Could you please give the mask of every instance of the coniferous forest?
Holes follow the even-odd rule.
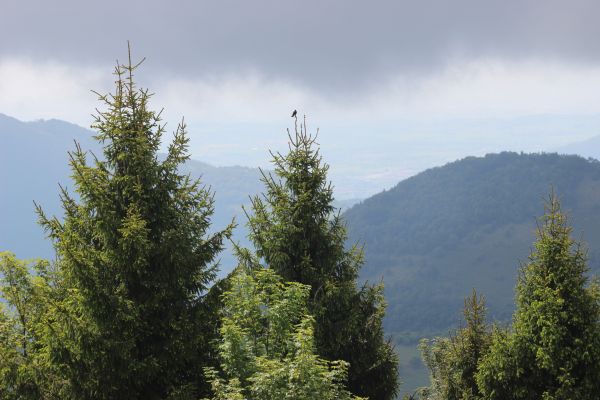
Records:
[[[136,85],[136,75],[143,70],[131,61],[115,66],[115,86],[109,94],[98,94],[99,106],[92,125],[100,154],[76,144],[64,162],[70,165],[72,190],[59,186],[62,215],[49,215],[41,204],[36,206],[38,221],[54,248],[55,258],[20,260],[7,248],[0,256],[0,399],[214,399],[251,400],[356,399],[389,400],[398,398],[403,379],[393,337],[383,331],[387,307],[384,282],[360,280],[366,252],[361,243],[349,239],[345,219],[336,206],[327,164],[320,152],[317,132],[308,131],[306,119],[296,115],[287,134],[288,152],[272,152],[272,170],[261,172],[261,192],[244,208],[245,218],[219,227],[214,225],[214,192],[181,169],[190,157],[187,127],[183,121],[172,134],[165,131],[160,112],[150,109],[151,92]],[[426,400],[559,400],[600,398],[600,286],[590,274],[586,249],[578,242],[560,202],[561,194],[549,187],[544,209],[540,207],[536,236],[529,258],[520,267],[512,319],[505,323],[489,318],[485,293],[476,287],[464,301],[463,324],[447,334],[422,339],[419,345],[431,382],[404,398]],[[218,280],[219,259],[226,246],[233,247],[237,262],[231,273]],[[247,225],[247,246],[231,240],[235,224]],[[414,245],[385,242],[399,253]],[[445,232],[433,232],[434,240],[444,241]],[[396,240],[392,230],[383,233],[387,241]],[[456,225],[457,237],[466,234]],[[159,153],[166,142],[167,155]],[[400,308],[393,313],[412,313]],[[496,218],[511,219],[510,213]]]

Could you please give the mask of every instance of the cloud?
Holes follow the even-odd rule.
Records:
[[[269,79],[279,79],[320,91],[322,96],[359,92],[370,85],[385,82],[398,74],[420,76],[443,71],[454,56],[470,59],[494,58],[520,61],[532,58],[555,59],[561,62],[600,64],[600,24],[596,21],[600,11],[600,2],[593,0],[525,0],[517,1],[495,0],[416,1],[406,0],[384,0],[373,2],[338,0],[315,0],[295,1],[263,0],[248,1],[230,0],[183,0],[175,2],[152,0],[85,2],[77,0],[59,0],[35,3],[18,0],[4,0],[0,39],[1,56],[27,56],[38,60],[57,59],[70,65],[97,65],[125,56],[126,39],[132,42],[135,55],[148,56],[152,70],[193,78],[207,74],[239,74],[248,68],[259,71]]]
[[[510,61],[495,59],[458,60],[438,73],[417,78],[410,76],[398,75],[354,95],[334,98],[284,80],[269,79],[256,73],[207,79],[178,79],[161,83],[157,89],[157,101],[196,119],[214,123],[229,121],[267,122],[288,114],[291,109],[300,108],[317,120],[328,120],[337,123],[376,120],[467,118],[508,118],[527,115],[552,114],[591,114],[600,112],[600,104],[597,100],[600,92],[600,66],[581,64],[569,64],[544,60]]]
[[[600,88],[600,67],[589,64],[535,59],[519,61],[494,58],[464,59],[456,58],[440,71],[427,75],[398,74],[352,94],[332,96],[290,80],[273,78],[259,70],[247,69],[242,72],[205,75],[194,78],[149,72],[143,65],[137,75],[142,86],[156,93],[150,105],[157,111],[164,107],[164,119],[170,132],[184,116],[191,136],[191,151],[194,158],[217,165],[268,166],[269,150],[286,151],[285,127],[291,127],[290,111],[296,109],[308,115],[309,127],[321,127],[320,143],[326,160],[332,165],[331,175],[346,197],[363,196],[392,185],[409,174],[464,156],[504,150],[541,151],[593,136],[600,131],[600,104],[596,101]],[[91,89],[104,93],[113,89],[112,67],[84,67],[53,61],[41,63],[24,58],[2,58],[0,62],[0,112],[25,120],[58,118],[89,127],[94,107],[101,107]]]
[[[157,93],[151,103],[156,110],[164,107],[164,117],[171,131],[184,115],[188,123],[194,157],[217,164],[265,165],[268,155],[265,149],[285,150],[285,127],[291,126],[291,109],[308,114],[310,126],[322,127],[320,142],[334,172],[339,171],[387,184],[412,172],[466,155],[509,149],[520,150],[546,150],[599,133],[600,45],[599,2],[595,0],[525,0],[517,1],[495,0],[384,0],[373,2],[338,0],[281,1],[277,0],[183,0],[175,2],[147,0],[87,2],[68,0],[36,3],[18,0],[4,0],[0,34],[0,112],[22,119],[60,118],[89,127],[91,114],[98,103],[90,88],[103,92],[112,90],[112,60],[127,58],[126,41],[131,40],[134,59],[148,57],[137,76],[139,83]]]
[[[306,104],[310,104],[316,109],[323,109],[332,106],[328,102],[320,97],[318,93],[314,92],[307,88],[280,79],[269,79],[257,72],[250,72],[237,75],[216,76],[194,79],[185,79],[177,78],[157,83],[154,104],[164,104],[169,106],[168,116],[174,113],[184,114],[189,118],[211,124],[218,124],[227,123],[238,124],[246,122],[269,122],[276,116],[289,116],[293,108]]]
[[[484,58],[473,60],[457,60],[438,73],[414,80],[399,76],[391,80],[386,89],[372,92],[369,113],[377,112],[384,117],[392,115],[417,118],[497,118],[541,114],[580,114],[599,113],[600,105],[597,100],[600,87],[600,65],[574,64],[538,59],[516,61],[493,58]]]
[[[509,118],[525,115],[548,114],[592,114],[600,112],[600,104],[597,99],[600,88],[600,66],[584,64],[571,64],[544,60],[512,61],[490,58],[474,60],[456,60],[437,73],[426,76],[396,75],[352,95],[332,97],[289,80],[269,78],[266,74],[251,70],[238,74],[211,75],[196,78],[172,77],[165,75],[150,76],[142,67],[138,73],[142,83],[156,93],[151,103],[156,110],[164,107],[166,120],[175,125],[183,115],[189,121],[214,126],[253,124],[265,124],[281,120],[288,121],[290,111],[296,107],[302,113],[306,112],[314,122],[322,121],[337,125],[378,121],[462,118]],[[28,59],[5,59],[0,60],[0,111],[21,119],[60,118],[87,126],[91,119],[90,115],[99,104],[91,89],[106,93],[112,89],[112,78],[109,67],[84,68],[57,62],[38,63]]]
[[[98,104],[96,95],[92,93],[90,89],[106,87],[111,80],[109,74],[107,79],[106,71],[100,68],[83,68],[52,61],[41,62],[25,59],[3,58],[0,63],[0,112],[24,120],[45,119],[58,118],[77,123],[83,126],[89,126],[91,119],[90,115]]]

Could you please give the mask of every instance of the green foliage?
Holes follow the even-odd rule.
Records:
[[[0,256],[0,293],[7,302],[9,307],[7,308],[0,302],[0,397],[8,399],[29,398],[35,398],[38,391],[33,371],[32,354],[32,346],[35,344],[32,329],[34,322],[35,314],[32,308],[33,292],[32,283],[27,269],[29,264],[16,259],[12,253],[2,252]]]
[[[80,399],[148,398],[196,398],[202,389],[201,368],[208,353],[203,323],[205,309],[202,296],[214,275],[213,261],[230,229],[208,235],[213,205],[212,195],[195,181],[177,171],[188,158],[185,124],[178,126],[165,158],[161,161],[157,154],[165,128],[160,123],[160,115],[148,109],[149,93],[134,86],[133,73],[136,67],[130,63],[115,68],[116,84],[115,93],[99,96],[108,110],[99,112],[93,127],[98,131],[97,139],[103,146],[104,158],[89,157],[79,146],[70,155],[76,198],[63,189],[61,197],[65,220],[49,218],[39,209],[40,219],[54,243],[57,255],[57,273],[53,285],[56,304],[47,320],[47,333],[43,345],[43,352],[69,383],[70,397]]]
[[[333,206],[333,190],[327,179],[328,166],[323,163],[313,137],[307,131],[305,122],[298,128],[297,121],[294,135],[289,134],[290,151],[285,155],[273,153],[274,174],[262,174],[266,190],[263,196],[253,197],[251,212],[249,216],[250,237],[256,248],[258,256],[266,261],[267,266],[282,276],[285,281],[298,282],[310,286],[309,311],[316,317],[315,338],[318,354],[330,360],[340,359],[350,363],[349,378],[349,388],[353,393],[375,399],[391,399],[396,395],[398,387],[397,357],[392,347],[383,337],[382,321],[385,308],[382,285],[365,285],[357,290],[357,276],[363,261],[362,250],[354,246],[349,250],[345,250],[346,228]]]
[[[44,356],[42,343],[49,333],[45,329],[48,312],[52,307],[52,299],[50,295],[50,284],[52,273],[49,263],[43,260],[37,260],[29,262],[18,260],[12,253],[4,252],[0,254],[0,296],[7,304],[0,303],[0,399],[30,399],[51,398],[59,396],[63,393],[64,383],[57,374],[55,369]]]
[[[475,378],[479,362],[487,351],[491,340],[491,333],[485,319],[485,302],[483,297],[478,297],[474,290],[472,296],[465,299],[464,314],[466,325],[449,337],[439,337],[432,340],[422,340],[420,346],[425,363],[430,371],[431,385],[421,397],[432,400],[473,400],[481,398]]]
[[[587,285],[585,254],[571,237],[571,229],[567,224],[565,215],[561,212],[558,200],[552,195],[547,205],[547,211],[538,230],[538,238],[528,264],[523,267],[517,286],[516,308],[512,331],[494,336],[490,352],[483,358],[477,378],[478,384],[486,399],[532,399],[556,400],[579,399],[597,399],[600,392],[600,298],[597,284]]]
[[[18,350],[22,343],[15,320],[7,315],[4,304],[0,303],[0,396],[7,399],[18,398],[17,394],[22,392],[19,381],[19,368],[27,362]]]
[[[211,382],[214,400],[254,399],[259,400],[270,400],[288,399],[292,400],[325,399],[358,399],[344,389],[348,364],[342,361],[328,362],[315,355],[313,335],[313,319],[308,314],[307,303],[310,287],[293,282],[284,285],[279,276],[269,269],[240,267],[229,279],[230,289],[223,294],[223,318],[220,330],[219,354],[221,362],[220,368],[221,374],[214,368],[206,368],[205,372]]]

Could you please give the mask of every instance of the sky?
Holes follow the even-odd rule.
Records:
[[[0,112],[24,120],[59,118],[88,128],[98,101],[92,90],[107,94],[112,88],[114,64],[127,59],[127,40],[131,45],[134,60],[146,59],[136,74],[139,83],[154,93],[152,106],[163,110],[164,120],[172,130],[184,116],[190,133],[192,157],[216,165],[269,166],[269,150],[286,151],[286,128],[294,128],[290,113],[295,109],[306,118],[310,129],[319,129],[319,142],[340,198],[366,197],[424,169],[467,156],[500,151],[547,151],[600,134],[600,6],[598,1],[521,0],[451,1],[243,0],[104,1],[58,0],[51,1],[0,0]]]

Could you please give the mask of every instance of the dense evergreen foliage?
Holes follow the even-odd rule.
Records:
[[[542,219],[538,232],[538,238],[528,264],[523,267],[517,287],[516,308],[512,329],[507,335],[495,335],[490,351],[482,361],[477,378],[480,388],[486,399],[508,400],[513,399],[525,400],[544,399],[562,400],[573,399],[588,400],[597,399],[600,392],[600,293],[597,283],[588,286],[587,269],[584,252],[571,237],[571,230],[556,198],[552,195],[547,206],[547,212]]]
[[[373,281],[385,277],[387,308],[385,326],[397,339],[415,342],[421,337],[443,334],[459,325],[463,299],[475,288],[485,295],[491,320],[509,321],[514,310],[513,291],[517,278],[519,261],[526,260],[534,238],[536,217],[551,184],[560,195],[563,206],[569,213],[575,229],[587,243],[600,243],[600,162],[575,156],[563,156],[555,154],[531,154],[501,153],[478,157],[471,157],[428,170],[401,182],[393,188],[367,199],[344,213],[351,243],[361,240],[365,245],[365,265],[361,271],[361,278]],[[592,271],[600,271],[600,248],[590,245],[589,264]]]
[[[358,272],[363,260],[362,250],[356,247],[346,250],[346,228],[332,204],[333,198],[332,188],[327,179],[328,166],[322,162],[314,137],[307,132],[305,121],[298,126],[297,121],[294,133],[289,135],[290,152],[286,154],[273,154],[274,175],[264,174],[263,181],[267,189],[263,196],[254,198],[249,216],[250,237],[256,248],[258,256],[264,260],[267,266],[282,276],[285,281],[298,282],[311,287],[309,309],[316,319],[315,338],[318,354],[329,360],[343,360],[350,363],[349,388],[355,394],[376,399],[392,399],[398,390],[397,358],[391,345],[385,340],[382,327],[385,305],[381,285],[357,287]]]
[[[81,399],[145,398],[197,398],[202,385],[202,365],[209,345],[204,341],[202,295],[215,274],[211,264],[229,233],[228,229],[211,235],[207,234],[213,207],[212,196],[195,181],[177,171],[187,157],[187,140],[183,123],[178,127],[165,159],[160,161],[157,154],[164,131],[158,114],[148,109],[149,93],[136,88],[133,79],[134,66],[130,64],[116,67],[116,88],[113,94],[99,96],[108,109],[99,113],[94,124],[104,151],[103,160],[93,157],[90,164],[87,154],[78,146],[71,156],[71,168],[78,199],[63,190],[64,221],[48,217],[40,210],[40,219],[54,243],[57,255],[57,273],[52,284],[56,293],[47,327],[54,334],[46,336],[42,351],[60,370],[68,387],[70,397]]]
[[[220,327],[219,352],[219,369],[207,368],[205,373],[211,378],[214,400],[275,400],[284,399],[305,400],[314,399],[333,400],[356,399],[344,388],[348,365],[343,361],[328,362],[316,356],[313,335],[313,318],[309,315],[307,305],[310,287],[294,282],[284,284],[281,279],[272,269],[256,268],[255,262],[241,266],[229,279],[230,289],[224,293],[223,319]]]
[[[571,238],[572,228],[568,225],[557,198],[552,194],[547,204],[545,215],[541,218],[537,233],[538,239],[530,256],[529,263],[523,266],[517,286],[516,309],[511,328],[489,327],[485,322],[485,309],[483,301],[478,299],[475,293],[465,303],[466,326],[451,336],[422,341],[423,358],[431,373],[430,387],[421,390],[415,395],[424,400],[455,400],[464,399],[507,400],[541,400],[597,399],[600,391],[600,289],[596,281],[588,282],[585,254],[578,243]]]
[[[0,296],[6,301],[7,305],[0,303],[0,399],[38,399],[49,393],[59,394],[60,392],[52,382],[56,378],[51,367],[42,357],[39,350],[44,338],[43,319],[48,306],[47,289],[47,275],[49,271],[49,264],[44,261],[27,262],[19,260],[12,253],[4,252],[0,254]],[[36,271],[38,276],[34,277],[30,274],[30,270]]]

